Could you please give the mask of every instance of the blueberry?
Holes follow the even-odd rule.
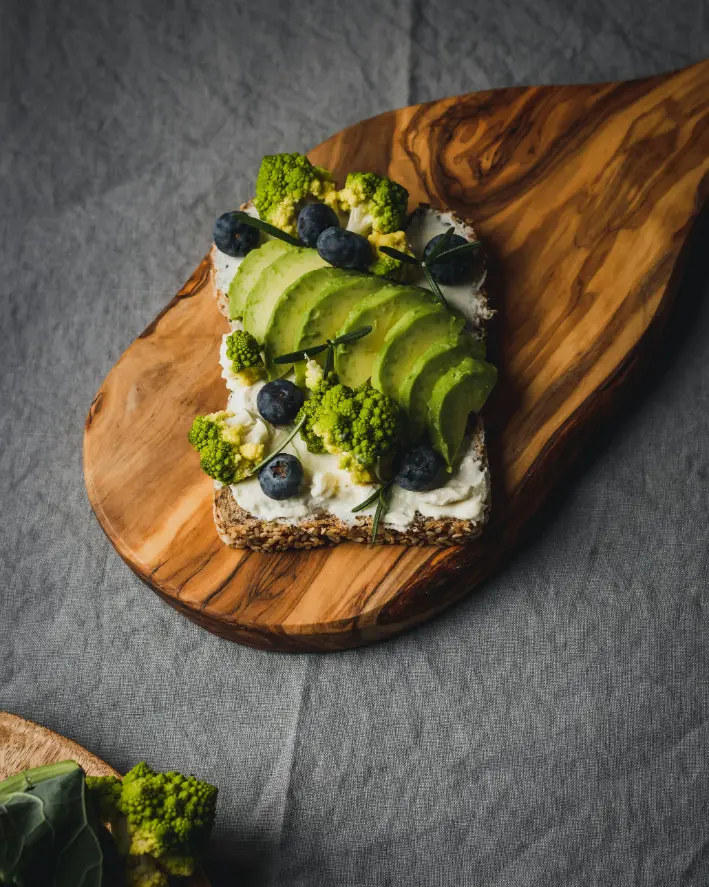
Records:
[[[320,234],[329,227],[339,227],[339,220],[333,209],[324,204],[317,203],[315,204],[307,204],[298,215],[297,228],[299,238],[306,246],[315,248]]]
[[[470,279],[472,271],[472,260],[473,250],[462,254],[459,258],[454,256],[449,260],[435,261],[429,265],[430,274],[438,283],[452,285],[463,283],[466,279]],[[453,234],[447,244],[446,250],[461,246],[469,242],[465,238],[457,234]],[[424,250],[423,256],[424,261],[444,235],[440,234],[433,237],[427,244]]]
[[[353,232],[337,227],[331,227],[324,230],[319,236],[317,242],[317,251],[324,260],[335,267],[353,270],[366,270],[372,261],[372,248],[366,238]]]
[[[299,460],[293,455],[286,453],[280,453],[267,463],[258,473],[258,480],[261,488],[265,495],[276,500],[285,500],[297,494],[303,479],[303,469]]]
[[[404,489],[416,492],[434,488],[440,471],[443,466],[443,461],[437,453],[427,446],[418,446],[404,453],[399,462],[394,480],[397,485]]]
[[[259,230],[239,220],[234,213],[228,212],[220,216],[215,222],[213,234],[214,243],[221,252],[233,257],[240,257],[244,256],[258,245],[259,237]]]
[[[304,402],[304,396],[302,390],[291,381],[284,379],[278,379],[267,383],[260,389],[257,395],[257,407],[259,412],[264,419],[274,425],[284,425],[293,421]]]

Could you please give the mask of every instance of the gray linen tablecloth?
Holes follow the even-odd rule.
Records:
[[[709,56],[709,5],[695,0],[638,3],[631,0],[445,3],[414,0],[305,3],[124,0],[117,2],[5,0],[0,5],[0,622],[0,706],[64,732],[122,770],[140,760],[194,772],[221,787],[212,869],[215,884],[410,886],[704,885],[709,882],[708,722],[709,322],[707,275],[697,271],[683,288],[681,332],[668,340],[645,391],[536,523],[534,536],[499,575],[453,611],[418,631],[385,644],[339,655],[279,656],[246,649],[211,636],[168,608],[130,573],[104,537],[86,502],[81,461],[83,421],[94,392],[118,356],[179,288],[205,250],[214,217],[249,196],[262,153],[305,149],[362,117],[409,103],[492,86],[621,78],[661,72]]]

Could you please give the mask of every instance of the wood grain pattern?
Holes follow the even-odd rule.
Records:
[[[44,727],[15,715],[0,711],[0,780],[26,769],[65,760],[74,760],[90,775],[108,775],[121,776],[117,771],[76,743]],[[183,882],[186,887],[210,887],[209,882],[204,874],[200,872]]]
[[[335,650],[382,639],[427,620],[474,587],[502,562],[589,435],[616,410],[627,382],[645,365],[663,329],[680,273],[688,234],[709,189],[709,61],[672,74],[639,81],[564,87],[513,88],[465,95],[388,113],[348,128],[315,149],[310,157],[341,175],[352,168],[386,172],[409,187],[413,203],[431,200],[473,220],[491,258],[490,294],[498,313],[491,340],[502,379],[485,412],[493,477],[493,519],[478,542],[446,550],[344,544],[329,550],[267,554],[231,551],[218,541],[211,518],[211,481],[201,475],[185,437],[194,414],[222,408],[226,395],[217,361],[218,343],[227,326],[217,309],[205,261],[175,299],[126,352],[104,382],[89,412],[85,438],[85,475],[91,503],[104,530],[127,563],[169,603],[206,628],[235,641],[274,650]]]

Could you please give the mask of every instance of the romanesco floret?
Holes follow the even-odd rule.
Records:
[[[408,192],[404,187],[388,178],[371,173],[352,173],[347,176],[345,187],[338,192],[338,202],[342,211],[350,212],[347,229],[366,236],[375,231],[381,233],[390,233],[401,229],[407,208]]]
[[[338,381],[334,373],[326,377],[319,366],[315,361],[309,361],[306,370],[306,383],[311,392],[309,398],[305,401],[296,418],[296,423],[303,419],[305,420],[300,430],[300,435],[310,453],[321,454],[327,452],[320,436],[314,432],[313,425],[319,418],[322,400],[325,395]],[[315,368],[320,369],[319,374]]]
[[[94,801],[98,817],[110,828],[119,851],[126,859],[126,882],[129,887],[166,887],[169,875],[188,876],[194,873],[213,826],[217,788],[192,776],[184,776],[176,772],[157,773],[143,762],[130,770],[122,780],[111,777],[87,777],[87,786]]]
[[[247,477],[264,456],[264,444],[247,441],[250,426],[241,424],[232,412],[222,411],[204,416],[195,416],[188,438],[191,445],[199,452],[201,469],[211,477],[225,484],[233,484]]]
[[[403,418],[399,405],[387,395],[374,388],[367,382],[355,389],[338,383],[323,393],[311,429],[312,436],[320,439],[324,451],[332,453],[349,454],[358,464],[346,459],[343,466],[348,468],[357,482],[371,482],[372,477],[371,471],[361,472],[357,466],[372,470],[379,459],[391,453],[400,441],[403,428]]]
[[[414,253],[408,242],[404,230],[387,233],[374,232],[367,237],[375,251],[376,259],[368,268],[369,272],[376,275],[399,281],[403,281],[410,266],[398,259],[380,252],[379,247],[384,246],[390,247],[413,256]]]
[[[258,342],[251,334],[243,330],[235,330],[226,339],[226,356],[231,362],[233,371],[241,383],[246,386],[250,385],[262,377],[264,373],[264,363]]]
[[[297,217],[299,209],[310,198],[337,207],[337,194],[336,187],[329,172],[325,169],[313,166],[306,156],[296,153],[284,153],[264,156],[256,181],[255,204],[261,218],[278,228],[293,235],[297,234]]]

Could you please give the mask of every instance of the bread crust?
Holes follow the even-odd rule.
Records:
[[[224,543],[234,548],[267,551],[279,551],[292,548],[307,549],[349,541],[367,543],[371,541],[372,517],[358,515],[355,523],[347,524],[327,511],[296,522],[281,520],[264,520],[257,518],[239,506],[229,486],[223,486],[214,492],[213,514],[218,534]],[[489,477],[487,495],[482,515],[474,521],[449,517],[441,518],[426,517],[417,511],[410,526],[402,531],[381,523],[377,536],[377,544],[402,544],[412,546],[432,545],[442,547],[460,544],[474,538],[480,534],[491,510]],[[488,466],[484,430],[480,419],[474,433],[473,446],[487,476]]]
[[[213,515],[218,535],[225,544],[233,548],[272,552],[290,549],[309,549],[353,541],[367,544],[371,542],[372,517],[359,515],[353,523],[346,523],[329,512],[322,512],[296,522],[260,519],[240,507],[228,485],[214,490]],[[431,545],[441,547],[448,547],[466,542],[479,536],[488,518],[491,506],[488,462],[482,421],[478,418],[478,424],[473,433],[473,444],[487,478],[487,496],[481,516],[474,521],[450,517],[438,518],[426,517],[417,511],[410,525],[403,531],[380,523],[376,544],[401,544],[409,546]],[[216,287],[216,271],[214,263],[216,247],[212,245],[209,256],[218,307],[228,320],[228,294]],[[445,209],[422,204],[415,212],[431,210],[449,214],[465,227],[465,234],[470,239],[476,239],[472,223]],[[492,315],[485,289],[481,286],[479,293],[484,303],[482,319],[486,319]],[[246,211],[250,201],[240,207]]]

